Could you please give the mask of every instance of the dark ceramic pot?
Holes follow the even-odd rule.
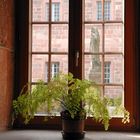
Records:
[[[67,111],[63,111],[61,112],[62,124],[62,133],[63,139],[72,139],[70,140],[79,139],[83,139],[85,134],[84,128],[85,120],[85,116],[81,118],[80,118],[78,114],[75,118],[71,118],[69,112]]]

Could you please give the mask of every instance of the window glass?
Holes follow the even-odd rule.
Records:
[[[84,42],[84,46],[76,46],[77,48],[68,49],[69,38],[73,37],[69,36],[69,23],[68,19],[69,11],[69,1],[67,0],[59,1],[61,0],[41,0],[33,0],[32,9],[32,34],[31,57],[30,62],[31,66],[30,75],[31,73],[30,81],[34,84],[38,79],[42,79],[47,82],[59,72],[67,73],[69,69],[68,66],[68,62],[73,61],[75,58],[74,54],[72,59],[68,61],[69,50],[75,52],[75,50],[80,48],[84,51],[83,55],[83,67],[78,70],[84,73],[83,77],[92,81],[94,81],[101,87],[103,95],[108,97],[112,99],[117,98],[124,104],[124,88],[123,90],[124,84],[124,19],[124,0],[116,0],[112,1],[108,0],[85,0],[84,9],[83,13],[85,18],[83,22],[84,22],[84,31],[81,33],[84,33],[84,38],[82,38]],[[73,65],[69,67],[76,68],[75,63],[70,63]],[[73,45],[78,40],[74,40]],[[75,27],[72,28],[74,31]],[[80,61],[79,64],[82,64]]]
[[[44,55],[38,54],[40,55],[34,54],[32,56],[31,62],[32,60],[31,64],[32,62],[31,68],[32,66],[31,75],[31,82],[35,83],[36,82],[39,80],[44,80],[45,82],[46,77],[45,73],[46,65],[47,61],[48,63],[48,55]]]
[[[107,22],[104,27],[104,37],[105,35],[104,44],[104,51],[107,52],[113,52],[122,53],[123,55],[124,51],[124,23],[111,23],[107,24]]]
[[[123,15],[123,4],[124,4],[123,0],[116,0],[112,1],[106,0],[99,1],[95,0],[87,1],[85,0],[85,12],[84,18],[85,16],[84,27],[84,45],[85,43],[84,50],[84,77],[87,79],[91,79],[89,80],[94,81],[101,87],[102,91],[102,95],[105,96],[109,97],[111,101],[111,105],[115,106],[115,101],[120,101],[124,106],[124,88],[123,90],[124,84],[124,22],[122,17]],[[112,117],[113,114],[111,114],[112,107],[108,108]],[[121,114],[118,114],[117,117],[121,117]],[[118,15],[118,11],[120,12]]]
[[[64,72],[68,72],[68,21],[69,1],[67,0],[62,1],[58,0],[51,0],[53,1],[45,0],[32,0],[32,15],[31,40],[31,44],[30,49],[31,53],[28,55],[32,55],[28,58],[30,58],[29,62],[31,65],[29,70],[30,76],[30,81],[35,82],[39,79],[47,80],[48,81],[57,73],[59,69]],[[47,79],[45,75],[49,76],[47,77]]]
[[[123,114],[119,112],[115,115],[113,113],[114,109],[115,111],[115,106],[118,105],[124,105],[124,100],[123,102],[124,98],[124,90],[123,86],[105,86],[104,89],[104,96],[108,97],[109,99],[109,103],[108,110],[110,114],[110,116],[115,117],[121,117],[125,114]]]
[[[32,51],[35,52],[48,52],[48,46],[49,40],[48,42],[49,38],[49,29],[47,24],[45,25],[40,24],[36,24],[32,26]]]
[[[84,78],[89,80],[92,81],[97,82],[95,83],[101,84],[102,82],[103,74],[102,76],[103,71],[102,69],[103,59],[101,55],[84,55],[84,74],[85,72]]]
[[[31,34],[31,41],[29,57],[29,65],[30,63],[29,70],[29,83],[30,81],[33,88],[36,84],[38,80],[42,80],[46,82],[48,82],[60,72],[67,73],[68,73],[68,36],[69,28],[68,30],[69,1],[67,0],[59,1],[61,0],[32,0],[32,15]],[[44,105],[39,108],[38,107],[37,115],[43,115],[45,111],[46,107],[45,103]],[[54,102],[54,112],[58,111],[57,105]]]
[[[51,36],[52,40],[51,38],[52,41],[51,42],[51,51],[54,52],[68,52],[68,25],[66,24],[54,24],[56,25],[52,25]]]

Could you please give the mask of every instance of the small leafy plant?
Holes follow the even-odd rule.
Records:
[[[60,74],[58,75],[47,84],[46,85],[44,81],[39,81],[37,85],[30,91],[28,87],[27,90],[24,90],[26,86],[24,87],[19,96],[16,100],[13,101],[13,110],[14,116],[18,116],[20,114],[24,119],[25,117],[25,123],[27,123],[32,119],[33,119],[38,110],[41,106],[45,104],[46,109],[45,110],[47,115],[45,116],[53,116],[56,114],[51,112],[54,108],[54,102],[58,104],[57,105],[61,107],[61,111],[67,111],[72,119],[75,119],[77,116],[82,119],[88,116],[92,117],[94,119],[99,122],[101,122],[104,126],[106,131],[108,129],[109,125],[109,121],[111,118],[109,114],[108,107],[108,105],[112,103],[108,98],[101,96],[99,87],[94,83],[87,80],[82,80],[72,77],[74,76],[71,73],[67,74]],[[122,122],[125,123],[129,122],[129,112],[119,103],[119,105],[116,105],[114,112],[115,113],[121,112],[123,114]],[[116,101],[115,104],[117,103]]]

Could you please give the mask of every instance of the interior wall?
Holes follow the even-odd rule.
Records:
[[[14,62],[14,0],[0,0],[0,130],[5,130],[9,128],[10,126],[10,121],[11,109],[11,105],[13,90],[13,82]]]

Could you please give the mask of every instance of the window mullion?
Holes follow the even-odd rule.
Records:
[[[50,12],[49,17],[49,33],[48,40],[49,38],[48,44],[49,48],[48,53],[49,51],[48,56],[48,81],[50,81],[51,77],[50,73],[51,75],[51,38],[52,26],[51,22],[52,18],[52,5],[51,7],[52,3],[52,0],[49,0],[49,14]]]
[[[75,77],[82,78],[82,0],[74,1],[76,0],[70,0],[69,7],[70,5],[69,18],[69,71],[73,73]],[[79,56],[77,59],[77,54],[79,54]],[[78,63],[78,65],[75,64]],[[77,61],[79,62],[76,62]]]

